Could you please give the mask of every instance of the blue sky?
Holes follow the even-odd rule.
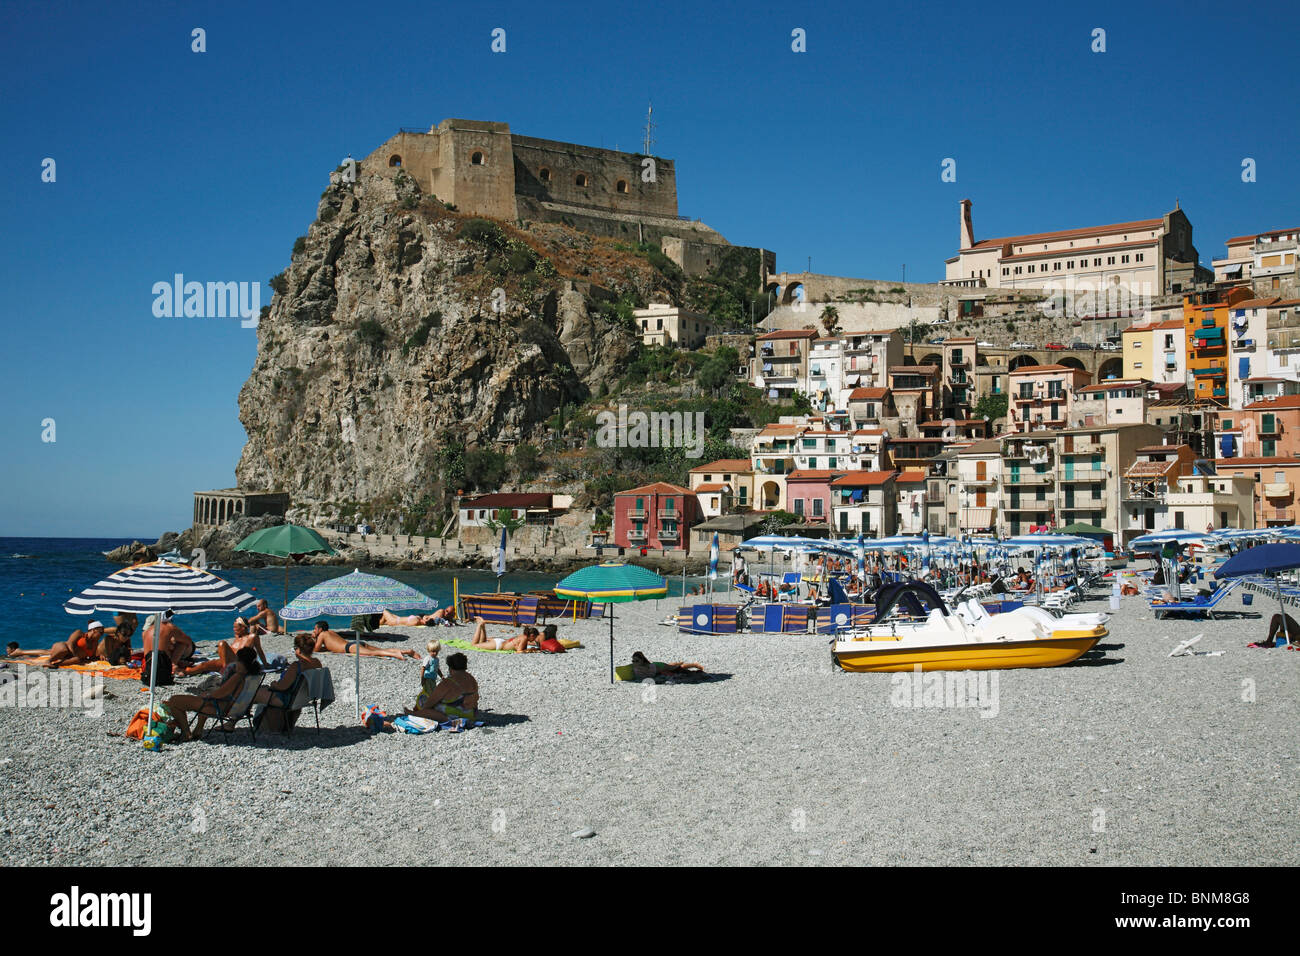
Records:
[[[503,120],[521,134],[636,150],[648,100],[656,108],[656,153],[677,160],[680,214],[701,218],[736,243],[774,248],[779,267],[874,278],[937,281],[958,240],[958,199],[972,198],[977,238],[1159,216],[1181,201],[1203,261],[1221,255],[1228,236],[1300,224],[1294,47],[1300,15],[1292,4],[1262,3],[1231,13],[1209,4],[946,4],[658,3],[588,7],[559,3],[366,5],[353,3],[75,4],[7,4],[0,36],[0,124],[8,158],[1,253],[6,363],[0,436],[8,458],[0,477],[0,535],[152,535],[189,525],[192,490],[229,486],[244,439],[235,402],[255,356],[255,333],[234,319],[155,319],[151,287],[178,272],[193,280],[262,282],[285,267],[294,238],[306,232],[329,171],[348,153],[361,158],[400,127],[427,127],[447,117]],[[957,183],[940,182],[940,163],[957,160]],[[1256,159],[1257,182],[1241,182],[1242,158]],[[206,29],[207,52],[190,51],[194,27]],[[506,53],[489,50],[495,27],[506,29]],[[793,29],[806,30],[807,53],[791,51]],[[45,157],[56,160],[56,182],[40,181]],[[56,442],[40,441],[45,418],[56,420]],[[1106,30],[1106,53],[1089,49],[1097,27]]]

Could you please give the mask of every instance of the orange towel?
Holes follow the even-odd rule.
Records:
[[[87,664],[67,664],[51,669],[100,674],[107,678],[123,680],[140,680],[140,670],[128,667],[118,666],[113,666],[104,661],[94,661]],[[48,655],[43,657],[25,658],[5,658],[6,662],[18,663],[30,666],[48,668]]]

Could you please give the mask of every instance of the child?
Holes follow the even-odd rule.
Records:
[[[417,698],[416,709],[421,709],[425,707],[428,699],[443,676],[440,668],[439,657],[441,646],[440,641],[435,639],[429,641],[426,646],[427,655],[422,661],[422,667],[421,690]]]

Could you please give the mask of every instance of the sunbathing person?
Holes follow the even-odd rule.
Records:
[[[248,619],[248,624],[255,632],[277,634],[284,633],[284,628],[278,616],[270,607],[266,599],[259,599],[256,604],[257,612]]]
[[[182,676],[190,676],[210,672],[224,672],[234,661],[239,651],[247,648],[253,651],[263,666],[267,666],[267,659],[260,641],[260,635],[253,632],[244,618],[240,617],[233,623],[233,638],[229,641],[222,641],[217,645],[217,658],[188,667],[176,666],[175,671]]]
[[[337,633],[329,629],[326,621],[318,621],[311,633],[313,640],[312,653],[324,650],[332,653],[351,654],[358,653],[365,657],[381,657],[395,659],[420,660],[420,655],[413,649],[382,649],[364,643],[357,639],[347,640]]]
[[[85,664],[98,659],[98,648],[104,633],[104,627],[100,621],[90,621],[85,630],[75,629],[66,641],[55,643],[50,649],[32,650],[22,650],[14,649],[9,656],[21,659],[48,656],[47,667],[57,667],[63,664]]]
[[[162,614],[161,635],[158,649],[170,659],[174,670],[179,668],[182,662],[192,657],[196,649],[195,641],[172,622],[173,612],[169,610]],[[151,615],[146,619],[142,639],[145,658],[154,650],[154,642],[158,629],[158,615]]]
[[[396,615],[386,609],[380,614],[379,626],[423,626],[437,624],[437,614],[422,615],[416,614],[405,616]]]
[[[479,699],[479,688],[475,679],[468,673],[466,654],[454,653],[447,658],[448,676],[435,687],[431,693],[423,694],[423,706],[404,710],[407,715],[422,717],[442,723],[451,720],[457,721],[457,729],[462,729],[467,722],[473,722],[476,718]]]
[[[690,672],[705,673],[704,668],[697,663],[676,662],[670,663],[657,663],[649,661],[642,652],[638,651],[632,655],[632,668],[633,676],[639,680],[652,679],[658,676],[671,676]]]
[[[1289,643],[1300,644],[1300,624],[1289,615],[1278,613],[1272,616],[1269,627],[1268,635],[1263,647],[1274,647],[1277,637],[1284,637]]]
[[[115,615],[114,627],[105,628],[100,654],[101,659],[115,666],[126,664],[131,658],[131,639],[138,626],[138,618],[136,614],[127,612]]]
[[[170,697],[164,703],[171,715],[169,723],[172,727],[180,730],[182,741],[199,740],[207,718],[217,716],[216,706],[228,704],[237,698],[247,676],[261,672],[255,652],[247,646],[239,651],[230,674],[217,688],[198,694],[181,694]],[[191,733],[187,717],[190,712],[198,715],[198,721]]]
[[[540,635],[536,628],[531,626],[525,626],[522,633],[513,637],[499,638],[494,638],[487,635],[485,619],[480,616],[475,618],[476,626],[471,642],[474,647],[490,650],[502,650],[526,653],[529,646],[538,646]]]

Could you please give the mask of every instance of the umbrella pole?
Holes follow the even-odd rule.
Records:
[[[155,701],[157,662],[157,655],[160,651],[161,635],[162,612],[158,611],[156,615],[155,632],[153,646],[154,653],[150,655],[151,666],[149,707],[146,725],[146,734],[153,721]]]
[[[606,603],[609,611],[610,625],[609,635],[610,655],[610,680],[611,686],[614,682],[614,611],[613,602]]]
[[[361,710],[359,701],[360,697],[360,637],[358,636],[355,647],[355,663],[354,686],[356,701],[356,719],[360,719]]]
[[[284,593],[284,604],[288,604],[289,574],[289,566],[290,558],[288,554],[286,554],[285,574]]]
[[[1288,645],[1292,641],[1288,630],[1287,619],[1284,601],[1280,586],[1280,575],[1274,574],[1275,587],[1282,617],[1283,632]]]

